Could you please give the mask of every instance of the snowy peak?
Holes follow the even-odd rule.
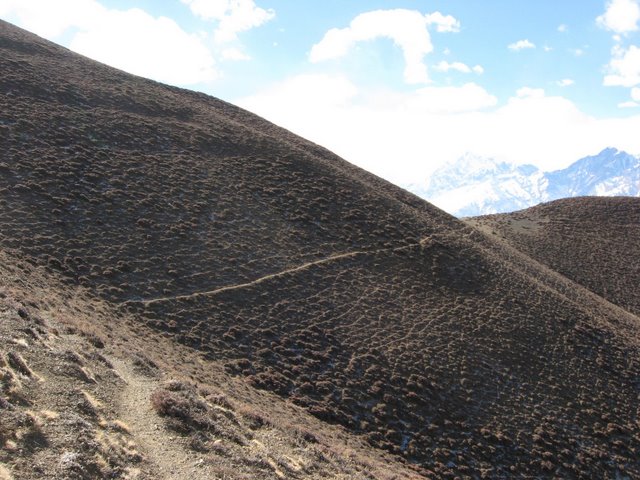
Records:
[[[544,173],[532,165],[517,165],[467,153],[455,162],[441,167],[423,184],[414,184],[405,186],[410,190],[445,210],[457,216],[470,216],[519,210],[543,202],[562,198],[580,196],[640,196],[640,158],[614,148],[607,148],[596,155],[582,158],[564,169]]]
[[[571,196],[591,195],[606,196],[638,196],[640,192],[640,158],[614,148],[608,148],[594,156],[589,156],[577,161],[565,169],[547,173],[550,184],[549,193],[554,199]]]
[[[428,181],[427,188],[433,188],[441,190],[444,185],[449,185],[456,188],[461,186],[473,184],[478,181],[483,181],[489,178],[498,176],[511,175],[520,168],[505,162],[498,161],[492,158],[474,155],[470,153],[466,153],[455,162],[444,166],[435,172]],[[537,169],[533,165],[522,166],[522,172],[534,173]]]

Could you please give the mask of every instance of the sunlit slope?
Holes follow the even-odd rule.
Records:
[[[326,420],[362,434],[374,445],[402,455],[436,475],[611,476],[628,472],[638,475],[638,320],[520,253],[485,236],[425,202],[345,162],[329,152],[240,109],[210,97],[161,85],[102,66],[2,23],[0,66],[3,159],[0,168],[0,245],[36,263],[46,265],[159,330],[226,363],[228,371],[248,379],[255,387],[272,390]]]
[[[559,200],[509,214],[491,215],[469,219],[469,223],[476,225],[503,238],[520,250],[608,300],[636,314],[640,314],[640,262],[637,257],[640,252],[640,199],[627,197],[582,197],[570,199]]]

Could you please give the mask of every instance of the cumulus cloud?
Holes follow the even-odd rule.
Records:
[[[460,32],[460,22],[451,15],[444,15],[437,11],[433,13],[425,15],[427,25],[436,25],[436,30],[439,32]]]
[[[405,63],[404,78],[408,84],[427,83],[429,79],[427,67],[423,61],[424,56],[432,52],[433,47],[428,29],[428,25],[436,25],[437,31],[448,32],[459,30],[459,23],[454,17],[441,15],[438,11],[432,14],[424,15],[414,10],[397,9],[393,10],[379,10],[363,13],[354,18],[346,28],[334,28],[326,32],[321,41],[314,45],[310,52],[309,58],[311,62],[316,63],[342,57],[348,54],[356,43],[381,38],[391,39],[403,52]]]
[[[632,44],[628,49],[618,47],[614,48],[613,55],[608,67],[610,73],[604,77],[603,85],[608,86],[616,86],[631,87],[640,84],[640,48]]]
[[[222,43],[227,43],[237,40],[237,34],[262,25],[275,17],[275,11],[272,9],[264,9],[257,6],[253,0],[181,0],[184,4],[188,5],[192,12],[197,16],[205,20],[210,20],[219,22],[214,34],[215,42]]]
[[[520,40],[511,44],[508,45],[508,49],[512,50],[513,51],[519,51],[525,49],[533,49],[537,46],[533,43],[527,39],[523,39],[525,40]]]
[[[463,73],[469,73],[473,72],[481,75],[484,71],[483,67],[479,65],[473,66],[475,67],[470,67],[463,63],[459,62],[454,62],[450,63],[446,61],[442,61],[435,65],[434,65],[433,69],[440,72],[447,72],[451,70],[456,71]]]
[[[497,98],[489,93],[481,87],[473,83],[468,83],[460,87],[425,87],[417,90],[414,94],[407,96],[407,102],[406,106],[407,110],[412,110],[426,113],[449,114],[475,111],[490,107],[495,106],[497,102]]]
[[[163,17],[155,18],[138,8],[126,11],[109,11],[102,17],[100,22],[88,29],[77,33],[69,45],[72,50],[129,72],[168,83],[186,85],[213,80],[216,76],[213,58],[199,37],[185,33],[173,20]]]
[[[412,91],[370,90],[359,87],[344,77],[308,75],[294,78],[247,98],[236,100],[239,104],[334,151],[353,163],[397,183],[406,184],[426,177],[442,163],[454,160],[466,151],[520,163],[532,163],[544,169],[560,168],[579,158],[599,151],[608,145],[634,152],[640,151],[640,136],[633,133],[640,130],[640,116],[598,120],[582,112],[570,100],[557,96],[547,96],[542,89],[522,88],[501,106],[491,93],[474,84],[457,87],[427,87]]]
[[[188,85],[213,80],[217,75],[214,59],[200,36],[190,34],[181,29],[173,20],[165,17],[154,17],[140,9],[118,10],[108,9],[95,0],[61,0],[54,2],[46,0],[4,0],[0,5],[0,15],[13,22],[48,39],[55,40],[68,31],[73,32],[68,45],[72,50],[128,72],[160,81],[180,85]]]
[[[345,105],[358,94],[358,89],[349,79],[341,75],[315,74],[302,74],[285,80],[266,89],[256,95],[242,99],[240,103],[251,105],[256,111],[269,111],[275,101],[283,100],[286,106],[305,105],[300,111],[316,112],[328,108],[333,108]]]
[[[573,79],[565,78],[566,79],[562,79],[556,82],[557,85],[561,87],[566,87],[571,86],[575,84],[575,82]]]
[[[227,60],[238,61],[242,61],[251,60],[251,57],[238,48],[232,47],[224,48],[221,53],[222,59]]]
[[[542,98],[546,95],[543,89],[538,88],[522,87],[516,91],[516,98]]]
[[[605,13],[596,19],[597,24],[603,28],[614,32],[618,34],[622,34],[638,30],[638,23],[640,19],[640,5],[638,0],[611,0],[607,2]]]
[[[631,100],[619,103],[618,106],[620,108],[633,108],[640,107],[640,87],[633,87],[630,92]]]
[[[82,28],[87,25],[96,23],[108,10],[95,0],[61,0],[54,2],[43,0],[2,0],[0,4],[0,16],[4,19],[8,19],[28,30],[48,39],[52,39],[61,35],[68,29],[72,27]]]

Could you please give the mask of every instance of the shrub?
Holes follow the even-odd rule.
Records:
[[[154,392],[151,397],[151,403],[156,412],[161,415],[179,418],[186,420],[191,419],[191,409],[188,401],[171,391],[166,389],[161,389]]]

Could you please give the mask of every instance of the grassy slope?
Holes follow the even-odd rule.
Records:
[[[134,479],[218,478],[311,479],[340,478],[392,480],[422,478],[394,459],[373,449],[340,429],[329,426],[271,394],[265,394],[226,374],[219,362],[204,359],[200,353],[162,337],[79,288],[63,284],[59,277],[0,252],[0,479],[76,479],[121,478]]]
[[[559,200],[510,214],[491,215],[469,219],[469,223],[478,226],[503,238],[518,249],[599,295],[637,315],[640,311],[640,263],[635,260],[640,248],[640,199],[621,197],[584,197],[580,198]]]
[[[415,197],[352,166],[323,149],[219,100],[133,77],[92,62],[3,24],[0,45],[2,123],[0,177],[0,245],[50,268],[136,318],[223,363],[228,373],[246,378],[254,387],[274,391],[323,419],[362,434],[373,445],[399,454],[439,476],[517,475],[608,476],[626,472],[638,475],[638,320],[502,243],[496,242]]]

